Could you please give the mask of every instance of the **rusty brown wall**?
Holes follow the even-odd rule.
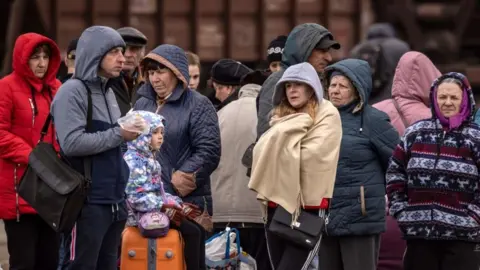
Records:
[[[149,39],[149,49],[161,43],[177,44],[187,50],[192,50],[198,53],[203,61],[213,61],[227,57],[243,61],[257,62],[266,58],[266,48],[272,39],[281,34],[287,34],[297,24],[307,22],[319,23],[328,27],[342,45],[342,49],[336,53],[335,58],[345,58],[349,51],[363,36],[365,29],[373,18],[370,9],[370,0],[79,0],[75,1],[63,0],[37,0],[43,18],[62,49],[66,48],[70,40],[78,35],[91,24],[107,25],[115,28],[127,25],[135,27],[145,33]]]

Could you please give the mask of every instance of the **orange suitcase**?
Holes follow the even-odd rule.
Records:
[[[186,266],[184,260],[184,255],[183,251],[184,245],[181,235],[177,230],[171,229],[165,237],[153,239],[144,238],[136,227],[126,227],[122,235],[122,244],[121,251],[120,270],[185,270]]]

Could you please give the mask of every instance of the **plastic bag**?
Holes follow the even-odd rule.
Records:
[[[139,113],[135,111],[131,111],[126,115],[125,116],[118,119],[118,121],[117,121],[121,128],[128,131],[137,133],[142,134],[148,134],[150,130],[150,125],[143,118]]]
[[[219,234],[215,236],[217,236],[210,241],[206,243],[205,247],[206,257],[210,260],[215,261],[219,261],[225,259],[227,248],[227,242],[230,246],[229,251],[229,257],[238,255],[237,245],[235,242],[237,234],[234,232],[227,233],[226,231]],[[229,237],[230,241],[226,238]]]
[[[257,266],[256,261],[254,258],[245,252],[242,251],[239,258],[240,260],[239,270],[257,270]]]
[[[216,234],[207,240],[205,245],[206,251],[206,255],[205,262],[207,269],[224,270],[237,270],[240,262],[239,257],[239,252],[241,252],[240,244],[239,233],[237,229],[231,229],[227,227],[226,230],[220,233]]]

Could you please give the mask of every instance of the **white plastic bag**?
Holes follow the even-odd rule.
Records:
[[[119,118],[118,121],[117,121],[121,128],[128,131],[137,133],[142,134],[148,134],[150,130],[150,126],[149,125],[138,112],[134,111],[130,111],[128,114],[123,117]]]
[[[230,233],[225,233],[221,234],[217,237],[210,241],[205,244],[205,250],[206,258],[212,261],[220,261],[225,259],[225,254],[227,249],[226,244],[227,246],[227,237],[230,236],[230,249],[229,254],[230,256],[238,254],[236,241],[236,235],[235,231]]]

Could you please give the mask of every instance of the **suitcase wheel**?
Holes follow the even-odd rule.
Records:
[[[167,251],[165,255],[166,257],[166,258],[170,259],[173,258],[173,253],[170,249],[169,251]]]
[[[136,256],[136,252],[134,250],[130,250],[129,252],[128,250],[128,256],[132,258]]]

